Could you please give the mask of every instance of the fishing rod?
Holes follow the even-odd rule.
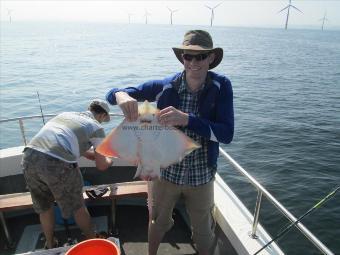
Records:
[[[326,196],[317,203],[301,216],[295,221],[290,224],[280,232],[272,239],[268,242],[260,249],[255,253],[252,255],[256,255],[267,247],[273,242],[277,240],[285,234],[294,226],[299,222],[306,216],[308,215],[315,210],[321,207],[322,203],[323,204],[335,195],[336,193],[340,188],[340,186],[338,186]]]
[[[40,98],[38,90],[37,93],[39,104],[42,117],[43,123],[45,126],[45,122],[44,115],[42,109]]]

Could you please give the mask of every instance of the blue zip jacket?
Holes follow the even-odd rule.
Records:
[[[233,140],[234,128],[233,93],[230,80],[225,76],[209,71],[207,76],[207,80],[199,99],[199,117],[189,113],[189,121],[186,127],[199,135],[209,139],[208,146],[208,166],[216,168],[217,164],[217,160],[219,153],[219,142],[227,144]],[[178,73],[162,80],[153,80],[143,83],[136,87],[128,87],[124,89],[113,88],[106,94],[106,99],[112,106],[117,104],[114,93],[122,90],[140,102],[147,100],[151,102],[157,101],[157,105],[158,109],[163,109],[169,106],[178,108],[179,104],[179,100],[178,89],[181,83],[182,73]]]

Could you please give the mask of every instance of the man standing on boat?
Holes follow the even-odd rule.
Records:
[[[209,71],[220,63],[223,57],[223,48],[213,48],[213,42],[209,33],[202,30],[192,30],[185,33],[182,45],[173,49],[177,58],[184,66],[184,71],[162,80],[152,80],[135,87],[130,87],[123,89],[111,89],[106,96],[108,102],[113,105],[118,104],[122,110],[127,120],[134,121],[138,118],[138,108],[137,101],[157,101],[157,106],[160,110],[158,118],[162,124],[178,127],[190,137],[201,144],[201,148],[194,151],[186,157],[179,163],[162,170],[160,180],[153,180],[153,200],[152,217],[149,227],[149,255],[156,255],[160,243],[164,235],[173,226],[172,212],[177,200],[183,196],[191,221],[193,238],[200,255],[213,255],[214,232],[215,222],[213,213],[214,209],[214,191],[213,187],[214,179],[217,168],[217,159],[219,152],[219,142],[228,144],[232,141],[234,130],[233,95],[231,83],[228,78],[222,75]]]
[[[91,221],[90,216],[85,206],[82,192],[83,184],[82,176],[76,161],[82,156],[95,161],[96,167],[100,170],[105,170],[112,165],[112,160],[95,152],[95,148],[98,146],[105,136],[104,130],[100,123],[110,121],[108,104],[104,101],[99,99],[93,99],[89,106],[88,111],[84,112],[65,112],[58,115],[49,121],[32,139],[28,145],[24,149],[22,165],[27,185],[30,191],[33,203],[33,207],[39,215],[40,220],[46,239],[46,248],[52,248],[56,246],[54,235],[54,225],[55,223],[53,205],[55,200],[61,210],[63,218],[67,219],[73,215],[77,224],[84,234],[86,238],[95,238],[95,233]],[[94,150],[89,148],[93,146]]]

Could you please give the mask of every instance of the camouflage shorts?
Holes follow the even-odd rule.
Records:
[[[71,164],[50,156],[41,152],[28,148],[24,152],[22,163],[23,172],[26,182],[31,194],[33,203],[33,208],[37,213],[41,213],[49,209],[53,204],[55,200],[60,208],[64,218],[68,218],[73,215],[73,213],[84,205],[84,201],[82,193],[83,179],[79,169],[76,164]]]

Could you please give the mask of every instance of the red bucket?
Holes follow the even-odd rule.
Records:
[[[108,240],[104,239],[88,239],[77,244],[67,251],[65,255],[99,255],[97,254],[104,255],[120,255],[120,253],[119,249],[116,244]]]

